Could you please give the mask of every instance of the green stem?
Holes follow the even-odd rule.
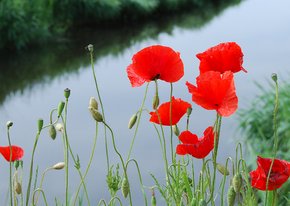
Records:
[[[127,157],[127,162],[130,158],[130,157],[133,147],[137,134],[141,118],[143,109],[144,107],[145,102],[148,90],[149,84],[150,83],[147,83],[144,96],[142,102],[141,106],[138,113],[139,113],[138,119],[137,120],[137,124],[135,129],[134,134],[129,150]]]
[[[172,99],[173,89],[173,85],[174,84],[170,83],[170,109],[169,113],[170,121],[170,140],[171,156],[173,164],[177,163],[176,162],[176,154],[174,153],[173,144],[173,138],[172,123]]]
[[[9,180],[10,188],[9,186],[10,193],[9,191],[10,195],[10,206],[13,206],[13,201],[12,194],[13,196],[12,189],[13,185],[12,184],[12,161],[11,163],[12,159],[12,149],[10,135],[9,130],[9,126],[7,129],[7,134],[9,146]]]
[[[33,194],[33,200],[32,198],[33,202],[33,206],[36,206],[36,204],[34,204],[34,200],[36,192],[38,192],[38,191],[42,194],[44,201],[45,205],[48,206],[47,200],[44,192],[41,188],[39,188],[35,190]]]
[[[65,205],[68,206],[69,204],[69,196],[68,198],[69,192],[69,157],[68,140],[68,136],[66,131],[67,119],[67,114],[68,102],[68,98],[66,98],[65,106],[64,119],[64,147],[65,151],[64,151],[65,169]]]
[[[46,172],[52,169],[52,167],[47,168],[42,174],[42,177],[40,183],[40,185],[37,191],[41,192],[43,183]],[[35,201],[34,202],[34,197],[33,199],[33,205],[37,205],[38,199],[40,195],[40,192],[37,196]],[[35,195],[35,193],[37,192],[34,191],[33,198]],[[39,190],[40,188],[41,190]]]

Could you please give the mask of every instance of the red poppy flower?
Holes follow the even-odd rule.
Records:
[[[268,183],[268,190],[274,190],[281,187],[288,179],[290,175],[290,169],[289,167],[290,163],[284,160],[274,159],[274,163],[271,171]],[[270,168],[271,162],[272,164],[272,159],[268,158],[263,158],[258,156],[257,159],[257,164],[258,166],[256,170],[250,172],[251,182],[252,187],[265,191],[266,190],[266,186],[267,178]]]
[[[226,43],[222,43],[210,48],[204,52],[200,53],[196,55],[199,60],[200,60],[200,64],[199,69],[200,69],[200,73],[203,73],[207,71],[218,71],[222,73],[229,70],[233,72],[233,73],[238,72],[241,70],[245,71],[243,72],[248,72],[242,67],[243,59],[243,54],[241,49],[239,45],[234,42],[228,42]]]
[[[182,60],[180,58],[180,54],[169,47],[158,45],[147,47],[141,50],[134,55],[132,59],[132,63],[127,68],[127,74],[132,86],[136,87],[140,86],[145,83],[156,79],[160,79],[167,82],[175,82],[179,80],[184,74],[184,69]]]
[[[165,126],[170,126],[170,102],[167,102],[160,105],[156,112],[150,112],[151,118],[150,117],[150,122],[153,122],[157,124],[161,124],[160,123]],[[178,123],[178,122],[181,118],[187,111],[188,108],[191,108],[191,104],[180,99],[181,98],[174,99],[176,98],[172,97],[172,108],[171,121],[171,125],[174,125]],[[160,122],[158,116],[158,114],[160,117]]]
[[[19,160],[23,157],[24,153],[24,151],[21,147],[13,145],[11,145],[12,153],[11,162],[14,162],[15,160]],[[0,152],[5,159],[9,162],[10,160],[10,147],[8,146],[4,146],[6,147],[0,147]]]
[[[196,158],[200,158],[198,159],[204,158],[213,150],[214,146],[214,136],[213,127],[209,127],[203,132],[204,136],[200,138],[197,137],[197,135],[193,134],[189,131],[185,131],[180,134],[179,139],[182,143],[182,144],[177,145],[176,149],[176,153],[180,155],[190,154],[191,155]]]
[[[236,95],[235,87],[234,83],[233,74],[231,71],[226,71],[225,73],[221,74],[215,71],[210,71],[202,74],[196,78],[196,82],[197,86],[193,85],[186,81],[186,84],[190,93],[192,94],[192,101],[199,105],[208,110],[215,110],[222,116],[229,116],[235,112],[238,106],[238,99]]]

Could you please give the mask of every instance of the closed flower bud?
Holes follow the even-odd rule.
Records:
[[[155,195],[152,195],[151,200],[151,206],[156,206],[156,199]]]
[[[127,179],[128,178],[124,178],[122,182],[121,190],[124,197],[127,198],[127,197],[129,193],[130,188],[129,187],[129,183]]]
[[[38,122],[38,132],[42,132],[41,131],[43,127],[43,119],[39,119]]]
[[[277,82],[277,78],[278,80],[277,75],[276,73],[273,73],[272,76],[271,76],[273,81],[276,82]]]
[[[173,125],[172,128],[173,131],[176,136],[179,136],[180,132],[178,126],[177,125]]]
[[[133,115],[132,116],[130,119],[128,124],[128,128],[130,129],[135,125],[137,118],[137,114],[136,113]]]
[[[192,108],[190,107],[188,107],[187,110],[187,116],[190,116],[192,112]]]
[[[56,137],[56,129],[54,125],[51,125],[49,129],[49,135],[54,141]]]
[[[205,200],[203,199],[202,198],[199,202],[199,206],[206,206],[207,205]]]
[[[65,103],[61,101],[58,106],[58,117],[60,117],[63,111],[65,104]]]
[[[89,52],[93,52],[94,48],[92,44],[89,44],[87,47],[87,48]]]
[[[63,169],[65,167],[65,163],[64,162],[60,162],[52,166],[52,169],[59,170]]]
[[[55,125],[55,129],[58,131],[62,132],[64,129],[64,127],[62,123],[58,123]]]
[[[12,121],[8,121],[6,124],[6,125],[8,129],[13,126],[13,122]]]
[[[233,186],[230,186],[229,190],[228,191],[227,198],[228,206],[234,206],[235,201],[236,193]]]
[[[70,96],[70,92],[72,91],[68,88],[67,87],[64,91],[64,96],[67,100]]]
[[[98,122],[103,122],[103,118],[100,112],[99,112],[93,108],[91,107],[89,107],[90,112],[93,118]]]
[[[22,187],[20,183],[19,182],[15,182],[14,185],[15,192],[19,195],[22,193]]]
[[[190,203],[190,206],[197,206],[197,201],[195,197],[193,197]]]
[[[14,162],[14,166],[16,170],[17,170],[20,164],[18,160],[17,160],[15,161]]]
[[[217,165],[216,166],[218,171],[223,175],[229,176],[227,175],[229,175],[229,171],[228,170],[224,165],[217,163]]]
[[[158,108],[159,104],[159,96],[156,94],[153,99],[153,104],[152,105],[154,110],[156,110]]]
[[[94,108],[96,110],[98,110],[98,103],[94,97],[91,97],[89,103],[89,107]]]
[[[242,185],[242,179],[243,181],[242,176],[240,173],[236,173],[238,174],[235,174],[233,178],[233,183],[232,181],[234,189],[236,193],[239,193]]]

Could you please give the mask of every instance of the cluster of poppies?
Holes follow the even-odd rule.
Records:
[[[200,73],[196,80],[196,85],[186,82],[188,90],[192,97],[193,102],[207,110],[215,110],[219,116],[227,117],[233,114],[238,108],[238,99],[236,92],[234,81],[234,73],[241,71],[247,72],[243,67],[243,54],[239,45],[233,42],[222,43],[210,48],[203,52],[196,55],[200,61],[199,68]],[[161,80],[171,83],[176,82],[182,78],[184,74],[184,66],[180,57],[180,53],[173,50],[172,48],[160,45],[154,45],[145,48],[136,53],[132,58],[132,62],[127,68],[127,73],[132,87],[138,87],[142,85],[146,82]],[[180,155],[184,155],[188,154],[196,158],[204,158],[214,149],[215,133],[213,126],[209,126],[204,132],[201,138],[187,130],[182,132],[178,137],[181,143],[176,148],[176,153]],[[191,104],[179,98],[172,97],[171,101],[161,104],[155,111],[151,112],[150,122],[167,126],[176,125],[179,121],[186,113]],[[275,159],[268,184],[268,190],[279,188],[288,179],[290,174],[289,163],[282,160]],[[258,157],[258,168],[250,173],[252,180],[252,186],[261,190],[266,190],[266,181],[269,170],[269,159]]]

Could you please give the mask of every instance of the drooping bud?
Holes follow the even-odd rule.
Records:
[[[65,104],[63,101],[61,101],[58,106],[58,119],[60,117],[63,111]]]
[[[63,162],[58,162],[60,163],[56,163],[56,164],[52,166],[52,169],[59,170],[63,169],[65,167],[65,163]]]
[[[94,48],[92,44],[91,44],[87,45],[86,49],[87,48],[89,52],[93,52],[94,50]]]
[[[199,204],[199,206],[206,206],[207,205],[205,200],[204,199],[200,199]]]
[[[127,179],[128,178],[124,178],[122,182],[121,190],[124,197],[124,198],[128,198],[127,197],[129,193],[130,188],[129,187],[129,183]]]
[[[276,73],[273,73],[271,77],[274,82],[277,82],[278,78]]]
[[[98,103],[94,97],[91,97],[89,103],[89,107],[91,107],[95,109],[96,110],[98,110]]]
[[[51,125],[49,129],[49,135],[54,141],[56,137],[56,129],[54,125]]]
[[[233,186],[230,186],[229,190],[228,191],[227,198],[228,206],[234,206],[235,201],[236,193]]]
[[[67,87],[64,91],[64,96],[67,100],[70,96],[70,92],[72,91],[68,88]]]
[[[64,129],[64,127],[62,123],[58,123],[55,125],[55,129],[58,131],[62,132]]]
[[[130,119],[128,124],[128,128],[130,129],[135,125],[137,118],[137,114],[136,113],[132,115]]]
[[[19,196],[22,192],[22,188],[21,184],[17,181],[15,181],[14,186],[15,191]]]
[[[98,122],[103,122],[103,117],[100,112],[91,107],[89,107],[90,112],[93,118]]]
[[[190,116],[192,112],[192,108],[190,107],[188,107],[187,110],[187,116]]]
[[[190,203],[190,206],[197,206],[197,201],[195,197],[193,197]]]
[[[12,121],[8,121],[6,124],[6,125],[8,129],[13,126],[13,122]]]
[[[239,193],[242,185],[242,179],[243,181],[242,176],[240,173],[238,173],[234,175],[233,180],[233,185],[234,189],[237,194]]]
[[[38,132],[40,133],[43,127],[43,119],[39,119],[38,122]]]
[[[159,104],[159,98],[158,94],[155,94],[154,98],[153,99],[153,104],[152,105],[154,110],[156,110],[158,108]]]
[[[176,125],[172,125],[172,129],[175,135],[178,136],[179,136],[180,132],[178,126]]]
[[[223,175],[229,176],[227,175],[229,175],[229,171],[228,170],[224,165],[217,163],[216,166],[218,171]]]

